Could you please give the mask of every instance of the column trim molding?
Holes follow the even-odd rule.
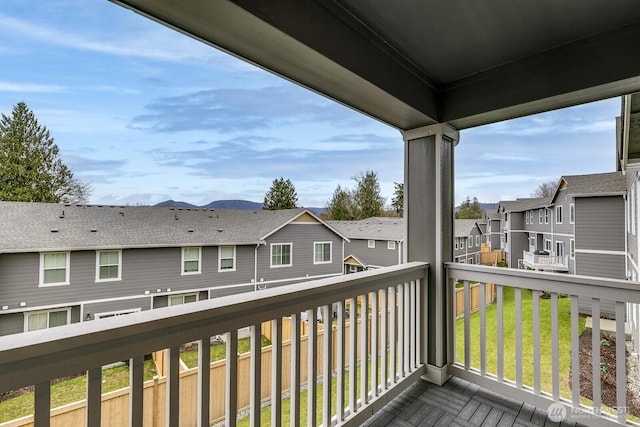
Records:
[[[458,144],[459,140],[459,131],[448,125],[443,123],[439,123],[430,125],[408,130],[402,130],[401,132],[404,142],[435,135],[441,135],[446,137],[451,140],[453,140],[454,146]]]

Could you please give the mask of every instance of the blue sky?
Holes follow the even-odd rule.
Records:
[[[169,198],[201,205],[219,199],[243,199],[261,202],[273,179],[283,177],[293,180],[302,206],[323,206],[338,185],[354,188],[353,177],[366,170],[377,171],[383,194],[390,202],[394,183],[403,181],[403,143],[400,133],[396,130],[104,0],[3,0],[0,4],[0,112],[9,115],[14,104],[24,100],[54,137],[62,158],[80,179],[92,185],[91,204],[154,204]],[[462,131],[456,151],[456,204],[468,196],[487,202],[529,196],[540,183],[557,179],[562,175],[606,172],[615,170],[615,116],[620,114],[619,98]]]

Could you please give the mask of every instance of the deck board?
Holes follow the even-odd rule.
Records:
[[[452,377],[442,387],[421,380],[412,385],[370,418],[364,426],[369,427],[382,427],[391,426],[406,427],[429,426],[462,426],[467,427],[490,426],[508,427],[515,426],[558,426],[565,427],[578,425],[566,419],[560,423],[552,422],[544,410],[485,389],[458,378]]]

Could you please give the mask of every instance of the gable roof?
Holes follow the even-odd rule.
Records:
[[[474,227],[478,226],[478,229],[482,232],[479,227],[477,219],[455,219],[454,224],[454,237],[465,237],[471,234]]]
[[[346,221],[327,221],[328,224],[350,239],[360,239],[387,240],[400,241],[404,240],[404,222],[403,218],[397,217],[373,217],[362,220]]]
[[[169,207],[74,205],[16,202],[0,202],[0,252],[27,252],[57,250],[83,250],[117,248],[168,247],[259,244],[275,231],[303,216],[307,215],[325,225],[321,220],[305,209],[270,210],[185,209]]]
[[[552,198],[554,200],[560,190],[566,189],[570,195],[579,196],[588,196],[607,195],[624,194],[626,191],[626,179],[622,172],[615,172],[594,174],[582,175],[570,175],[561,177],[555,192]]]
[[[551,197],[546,197],[542,198],[518,198],[515,200],[499,201],[499,211],[504,212],[521,212],[533,209],[544,207],[549,205],[551,201]]]

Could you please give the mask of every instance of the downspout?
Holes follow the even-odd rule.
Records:
[[[629,255],[628,250],[628,240],[629,236],[628,233],[629,227],[628,229],[629,221],[633,220],[632,218],[628,218],[629,216],[630,210],[628,205],[629,201],[626,194],[624,194],[623,197],[625,208],[625,216],[624,214],[625,222],[624,227],[625,237],[624,241],[625,247],[625,275],[628,281],[630,279],[629,270],[629,264],[628,259]]]
[[[402,264],[403,263],[402,256],[403,251],[402,248],[403,240],[399,240],[398,242],[397,240],[398,246],[398,264]]]
[[[254,291],[257,291],[258,275],[258,249],[261,244],[261,242],[257,243],[255,248],[254,251],[254,281],[253,279],[254,285]],[[266,247],[266,242],[265,245]]]

